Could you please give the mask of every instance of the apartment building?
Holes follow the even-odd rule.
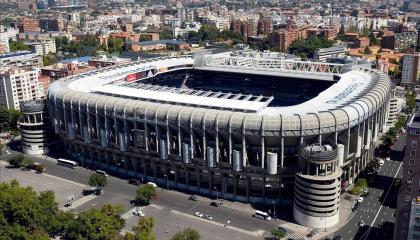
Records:
[[[0,54],[8,53],[10,51],[9,44],[9,40],[7,32],[0,32]]]
[[[39,32],[40,30],[39,26],[39,22],[37,19],[33,19],[26,17],[22,17],[15,22],[13,23],[13,27],[19,30],[20,33],[29,32]]]
[[[406,31],[408,32],[404,32],[392,34],[387,35],[382,37],[381,42],[382,49],[383,48],[391,49],[397,51],[401,51],[406,50],[406,49],[415,47],[417,43],[418,33],[414,31]]]
[[[296,28],[287,28],[283,29],[280,29],[272,32],[269,37],[269,41],[272,46],[278,48],[282,51],[286,51],[293,41],[294,41],[299,38],[299,34]]]
[[[46,96],[42,84],[38,80],[38,70],[19,68],[21,69],[15,69],[0,73],[0,106],[3,106],[9,109],[13,109],[20,110],[20,102],[42,99]]]
[[[45,40],[39,40],[35,41],[27,42],[25,44],[31,47],[32,51],[40,55],[44,56],[50,53],[56,53],[56,45],[54,37],[49,39]]]
[[[237,19],[232,22],[232,29],[235,33],[239,33],[242,34],[244,41],[246,42],[249,36],[256,36],[257,34],[257,22],[253,19],[245,20]]]
[[[417,84],[419,84],[420,79],[420,53],[416,53],[412,54],[405,54],[403,58],[403,64],[401,80],[401,84],[402,86],[413,87]]]
[[[5,54],[1,54],[0,57],[0,71],[3,71],[14,68],[23,68],[42,67],[43,65],[43,61],[41,56],[37,53],[32,52],[28,51],[19,51],[21,52],[17,52]]]
[[[327,48],[321,48],[315,51],[314,55],[314,59],[317,61],[322,62],[326,62],[327,58],[338,57],[346,56],[345,55],[347,51],[347,47],[344,45],[338,45],[336,46],[335,46]]]
[[[401,239],[414,240],[420,239],[420,110],[418,110],[411,118],[408,123],[407,132],[406,144],[403,167],[403,174],[402,183],[399,191],[394,232],[394,239],[397,240]]]
[[[404,96],[405,95],[398,95],[394,89],[392,92],[392,96],[390,100],[388,114],[388,118],[385,125],[386,129],[384,130],[387,131],[392,127],[393,127],[398,120],[399,115],[402,110],[405,106],[406,104],[406,100]]]

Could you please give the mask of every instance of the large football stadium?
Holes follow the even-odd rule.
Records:
[[[276,59],[258,56],[247,57],[224,54],[158,58],[133,62],[68,77],[53,83],[50,87],[48,97],[48,107],[56,134],[63,140],[66,152],[82,166],[105,171],[118,176],[152,181],[164,187],[244,202],[289,204],[293,200],[295,189],[295,175],[299,172],[298,161],[298,152],[302,145],[313,144],[344,147],[337,164],[332,164],[332,168],[340,167],[339,188],[345,188],[351,185],[356,176],[373,156],[374,144],[386,121],[391,88],[390,80],[387,75],[376,70],[347,65]]]

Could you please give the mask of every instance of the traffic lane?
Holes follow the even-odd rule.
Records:
[[[177,194],[171,194],[170,191],[159,192],[159,198],[152,203],[163,206],[187,213],[192,214],[197,211],[207,214],[211,215],[216,222],[225,223],[229,217],[231,220],[231,225],[240,228],[246,229],[250,231],[265,230],[270,230],[275,227],[282,223],[282,221],[267,221],[255,218],[250,214],[222,206],[216,207],[210,205],[210,200],[207,202],[199,200],[197,201],[188,200],[188,195],[183,196]]]

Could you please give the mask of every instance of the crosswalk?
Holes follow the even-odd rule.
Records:
[[[300,235],[296,233],[288,233],[286,237],[286,239],[301,240],[306,239]]]

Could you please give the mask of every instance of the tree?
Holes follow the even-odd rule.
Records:
[[[86,239],[93,240],[114,239],[118,239],[119,234],[124,224],[124,220],[118,215],[108,213],[109,207],[104,208],[100,210],[95,209],[91,209],[84,211],[79,214],[77,218],[70,222],[65,231],[64,235],[65,239],[72,240]],[[115,207],[110,207],[113,209]]]
[[[12,109],[8,109],[4,107],[0,107],[0,132],[9,131],[18,131],[17,124],[17,122],[20,116],[20,112],[18,110]]]
[[[172,29],[168,28],[164,28],[159,34],[159,39],[163,40],[166,39],[173,39],[173,33]]]
[[[369,35],[369,41],[370,39],[369,44],[371,46],[375,46],[380,45],[380,43],[378,39],[372,34]]]
[[[92,173],[89,179],[89,180],[88,184],[93,187],[97,187],[96,188],[100,193],[100,188],[105,187],[107,183],[107,180],[105,175],[97,173]]]
[[[189,228],[187,228],[177,232],[172,238],[172,240],[198,240],[201,238],[199,233],[195,229]]]
[[[146,205],[150,204],[150,200],[154,197],[156,196],[156,191],[155,187],[150,184],[146,184],[141,186],[137,189],[137,193],[136,197],[137,201],[138,201]]]
[[[153,233],[154,222],[154,218],[152,217],[141,217],[138,222],[137,226],[133,227],[134,235],[136,239],[141,240],[156,240],[156,237],[154,231]]]
[[[112,38],[112,37],[108,39],[108,52],[113,53],[118,53],[122,52],[123,47],[124,43],[124,40],[120,38]]]
[[[151,41],[152,39],[152,37],[150,35],[146,34],[141,34],[139,39],[140,43],[142,41]]]
[[[10,52],[23,51],[30,50],[30,47],[29,47],[25,45],[23,40],[20,40],[14,41],[10,39],[9,42],[9,44]]]
[[[273,238],[277,240],[278,239],[280,239],[286,236],[286,232],[284,230],[280,229],[273,229],[272,231],[271,229],[271,234],[273,237]]]
[[[24,163],[25,157],[21,154],[17,155],[12,157],[8,160],[9,164],[15,167],[19,167],[23,166],[23,161]]]
[[[49,66],[54,64],[58,62],[57,56],[54,54],[50,53],[48,54],[43,56],[43,65],[45,66]]]
[[[294,54],[300,56],[304,59],[310,57],[308,58],[312,58],[314,53],[316,49],[322,48],[326,48],[330,47],[334,44],[334,40],[329,40],[323,37],[319,38],[315,36],[314,36],[307,39],[300,38],[292,42],[288,49],[289,53]]]
[[[372,53],[369,47],[367,45],[364,49],[364,54],[371,54]]]

